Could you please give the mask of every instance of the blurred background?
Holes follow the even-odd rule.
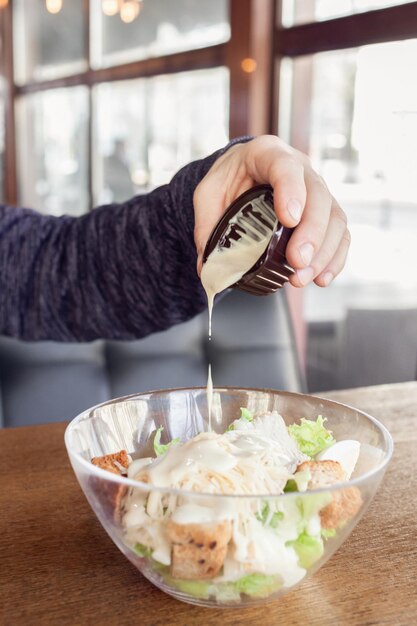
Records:
[[[215,384],[284,388],[311,392],[416,379],[417,368],[417,2],[375,0],[0,0],[0,203],[30,207],[51,215],[81,215],[102,204],[122,201],[167,182],[184,163],[206,156],[232,138],[249,134],[274,133],[308,154],[348,216],[353,243],[345,271],[329,289],[311,286],[301,291],[286,287],[283,293],[257,302],[236,292],[224,299],[215,314],[213,347],[206,346],[206,316],[137,343],[98,342],[83,345],[31,344],[0,338],[0,424],[7,426],[71,418],[79,410],[110,397],[152,388],[205,384],[207,359],[212,358]]]

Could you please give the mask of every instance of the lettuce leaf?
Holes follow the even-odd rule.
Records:
[[[267,575],[258,573],[253,573],[245,576],[236,581],[234,584],[235,589],[241,593],[243,593],[251,597],[262,598],[268,597],[271,594],[281,588],[282,584],[280,577]]]
[[[174,439],[167,444],[161,444],[160,441],[162,432],[164,429],[161,425],[157,430],[155,434],[153,443],[155,454],[158,456],[165,454],[171,445],[179,444],[180,440],[179,438]]]
[[[256,513],[257,518],[264,526],[268,526],[274,529],[278,526],[280,521],[284,518],[284,513],[280,511],[277,511],[271,514],[270,506],[268,502],[265,502],[260,513]]]
[[[136,543],[134,547],[135,552],[141,557],[146,558],[147,558],[151,557],[152,553],[152,549],[145,545],[140,543]]]
[[[296,472],[291,479],[288,480],[284,488],[284,493],[297,492],[303,492],[307,490],[308,483],[311,478],[311,472],[308,470],[301,470],[303,471]]]
[[[330,431],[325,428],[324,423],[327,420],[320,415],[315,421],[301,418],[301,424],[293,424],[288,427],[288,431],[291,436],[296,442],[301,452],[311,457],[313,457],[320,452],[334,443],[336,442]]]
[[[240,591],[237,590],[234,583],[222,583],[214,584],[210,581],[198,580],[187,580],[174,578],[169,574],[163,577],[166,583],[180,591],[194,597],[202,599],[207,599],[210,597],[214,597],[218,603],[238,603],[240,600]]]
[[[235,430],[235,424],[240,420],[250,422],[254,420],[253,414],[246,408],[242,407],[240,408],[241,414],[239,419],[233,421],[228,427],[225,432],[227,432]]]
[[[298,499],[298,506],[302,516],[304,522],[306,523],[315,515],[328,504],[332,501],[332,495],[328,492],[323,492],[319,493],[313,493],[309,494],[307,493]]]
[[[249,422],[253,421],[254,418],[253,415],[247,408],[241,407],[240,409],[241,413],[240,418]]]
[[[321,535],[325,540],[332,538],[336,535],[336,529],[328,529],[322,528],[321,531]]]
[[[184,593],[197,598],[206,599],[213,595],[219,603],[239,602],[241,593],[256,598],[264,598],[268,596],[281,588],[282,582],[280,578],[276,576],[270,576],[258,573],[254,573],[245,576],[234,582],[229,582],[214,584],[210,581],[198,580],[186,580],[174,578],[169,574],[163,576],[166,583]]]
[[[323,545],[323,540],[319,537],[315,537],[308,535],[305,531],[299,535],[297,539],[286,543],[286,545],[291,546],[295,549],[298,557],[300,566],[306,569],[310,568],[322,555],[324,550]]]
[[[172,576],[167,576],[169,577],[165,577],[165,581],[169,584],[173,586],[180,591],[187,594],[197,598],[202,598],[207,599],[211,594],[211,590],[212,586],[210,582],[201,580],[186,580],[173,578]]]

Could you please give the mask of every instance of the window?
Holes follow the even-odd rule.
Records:
[[[228,71],[224,68],[159,76],[153,78],[102,84],[97,86],[94,93],[95,109],[95,157],[94,196],[96,204],[123,200],[135,194],[168,182],[179,168],[188,162],[207,155],[227,142],[228,112]]]
[[[411,2],[414,0],[313,0],[283,0],[282,17],[282,24],[287,27],[297,24],[301,24],[316,21],[326,20],[333,18],[389,7]]]
[[[417,229],[417,154],[414,147],[417,134],[417,84],[415,80],[417,52],[417,3],[361,0],[346,2],[291,2],[284,0],[282,18],[285,27],[278,26],[276,32],[276,51],[279,55],[279,104],[277,128],[282,137],[309,155],[347,215],[353,240],[345,269],[330,287],[324,290],[312,285],[302,291],[303,311],[307,334],[307,376],[310,389],[316,391],[332,388],[396,381],[395,374],[384,380],[379,376],[379,363],[369,366],[370,350],[363,369],[360,359],[354,359],[356,330],[355,312],[360,310],[373,326],[374,310],[387,310],[387,320],[398,308],[408,308],[413,316],[417,308],[417,290],[415,233]],[[369,9],[380,9],[377,21]],[[415,375],[415,365],[407,375],[411,380]],[[384,338],[381,325],[380,342]]]
[[[8,152],[5,201],[29,206],[53,215],[85,213],[96,204],[123,200],[169,180],[177,169],[190,160],[207,155],[227,142],[229,131],[229,75],[231,16],[231,3],[238,14],[236,0],[214,0],[209,3],[196,3],[192,0],[54,0],[15,0],[0,4],[0,37],[5,34],[5,53],[0,59],[6,67],[0,70],[11,84],[4,99],[0,93],[0,194],[3,186],[4,160],[4,143]],[[7,133],[5,138],[4,111],[7,112]],[[236,116],[238,127],[243,116]]]
[[[23,205],[54,215],[66,214],[79,215],[87,211],[89,207],[88,186],[88,89],[83,86],[69,88],[48,90],[26,96],[18,102],[17,117],[17,145],[20,158],[18,163],[20,200]]]
[[[87,66],[85,44],[86,38],[85,34],[86,28],[83,11],[83,0],[73,0],[69,1],[57,0],[13,0],[14,20],[14,38],[15,80],[19,85],[29,81],[51,79],[86,70]]]
[[[417,154],[415,148],[417,133],[417,85],[414,79],[417,54],[417,39],[362,47],[340,52],[329,52],[295,59],[292,70],[294,83],[300,85],[302,76],[310,76],[309,82],[302,82],[308,94],[298,92],[297,96],[311,103],[306,112],[309,120],[305,137],[296,136],[300,131],[299,117],[305,113],[301,110],[292,119],[290,133],[294,142],[301,141],[309,153],[317,170],[323,175],[332,192],[347,213],[352,234],[352,247],[345,270],[331,288],[325,291],[312,288],[307,292],[306,315],[309,321],[342,319],[348,308],[354,306],[390,306],[396,293],[396,304],[404,304],[410,297],[410,287],[417,293],[417,251],[413,242],[417,226]]]
[[[128,6],[132,6],[132,13],[123,14],[123,6],[117,11],[117,2],[94,0],[92,4],[92,17],[93,35],[91,43],[92,58],[94,67],[101,67],[169,54],[176,52],[209,46],[227,41],[230,36],[227,0],[212,0],[208,2],[195,2],[195,0],[144,0],[140,2],[130,2]]]

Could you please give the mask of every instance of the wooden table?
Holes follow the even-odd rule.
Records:
[[[416,520],[417,474],[412,472],[417,448],[417,382],[321,394],[370,412],[386,424],[395,439],[395,453],[385,479],[368,512],[342,547],[316,575],[286,596],[267,606],[248,609],[214,610],[198,608],[181,603],[163,594],[146,581],[115,547],[97,521],[80,490],[68,461],[63,441],[65,423],[0,431],[0,624],[10,626],[26,626],[50,624],[55,626],[140,624],[145,626],[224,625],[249,624],[295,626],[371,626],[410,626],[417,623],[417,527]]]

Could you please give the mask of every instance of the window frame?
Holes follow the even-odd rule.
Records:
[[[281,72],[283,61],[322,52],[341,50],[366,45],[417,38],[417,2],[363,12],[351,15],[286,27],[282,25],[282,16],[283,0],[276,0],[273,42],[273,59],[272,90],[269,114],[270,125],[268,131],[272,134],[280,134],[280,98]],[[294,146],[307,154],[309,150],[308,123],[310,115],[311,78],[307,72],[298,82],[299,93],[296,108],[292,110],[293,121],[298,120],[290,126],[297,129],[297,135],[287,138]],[[294,335],[298,354],[303,367],[306,363],[307,337],[308,333],[303,313],[304,291],[290,288],[287,294],[294,327]]]
[[[322,52],[342,50],[367,45],[417,38],[417,1],[385,8],[370,10],[351,15],[312,22],[287,27],[283,26],[281,21],[283,0],[277,0],[275,29],[274,34],[274,58],[273,95],[271,101],[271,117],[272,123],[269,131],[276,134],[279,130],[279,88],[281,76],[281,66],[283,59],[288,58],[293,59],[298,57]]]
[[[94,69],[91,64],[90,51],[90,0],[83,0],[84,19],[86,24],[84,45],[87,67],[85,71],[49,80],[32,81],[19,85],[14,81],[13,58],[13,0],[9,0],[8,5],[0,11],[0,30],[4,47],[3,63],[0,67],[0,72],[6,80],[6,129],[5,144],[6,148],[4,177],[5,181],[5,203],[16,206],[19,197],[16,158],[15,106],[19,99],[27,95],[58,88],[68,88],[81,85],[89,88],[88,166],[88,188],[90,210],[93,205],[93,169],[92,165],[93,151],[93,87],[104,82],[120,81],[197,70],[202,70],[224,66],[228,68],[230,77],[229,110],[229,132],[230,138],[247,135],[251,132],[250,115],[250,84],[255,80],[254,75],[243,73],[241,66],[242,59],[251,56],[254,43],[252,32],[252,18],[259,15],[265,22],[265,6],[270,12],[275,0],[229,0],[229,12],[231,36],[228,42],[202,48],[155,57],[103,68]],[[269,102],[264,98],[260,106],[264,115],[269,108]],[[257,71],[256,81],[262,73]],[[270,38],[272,43],[272,28]]]
[[[0,74],[5,82],[5,117],[4,121],[5,129],[5,150],[4,173],[4,194],[6,203],[11,204],[15,204],[17,197],[16,152],[15,133],[15,86],[13,76],[13,52],[12,29],[12,20],[11,3],[9,3],[4,9],[0,11],[0,34],[2,45],[2,54],[0,58]]]
[[[13,0],[9,0],[8,6],[0,11],[0,28],[4,50],[0,64],[0,72],[6,81],[5,124],[5,201],[9,204],[16,204],[18,200],[16,154],[15,105],[18,99],[25,95],[56,88],[66,88],[81,85],[89,87],[89,105],[88,172],[90,207],[92,203],[92,158],[93,154],[92,115],[92,87],[103,82],[109,82],[224,66],[230,70],[230,94],[229,134],[231,138],[249,134],[278,133],[280,68],[283,59],[322,52],[417,37],[417,2],[374,10],[332,19],[287,27],[281,25],[282,0],[229,0],[231,36],[228,42],[190,51],[180,52],[99,69],[92,69],[90,55],[90,0],[84,0],[84,11],[86,23],[85,36],[86,71],[54,79],[17,85],[14,80],[13,63]],[[242,70],[241,61],[249,56],[257,61],[257,70],[249,75]]]

